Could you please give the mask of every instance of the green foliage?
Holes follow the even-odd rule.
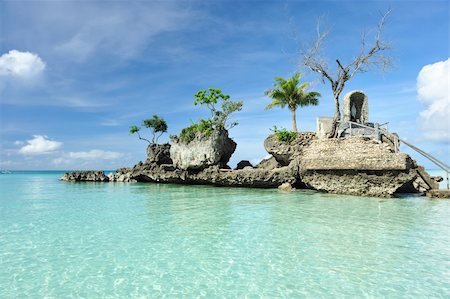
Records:
[[[147,119],[143,120],[143,126],[147,127],[145,128],[150,128],[155,133],[163,133],[167,132],[168,126],[165,120],[157,115],[153,115],[153,116],[151,119]]]
[[[147,139],[140,136],[139,132],[141,128],[134,125],[130,127],[130,129],[129,133],[132,134],[137,133],[139,138],[139,139],[144,140],[152,144],[156,143],[158,139],[163,133],[167,132],[168,126],[165,120],[157,115],[152,115],[154,116],[150,119],[144,119],[142,125],[145,127],[150,129],[152,133],[152,139],[151,141]]]
[[[310,105],[314,106],[318,105],[318,99],[321,95],[317,92],[306,92],[306,90],[310,84],[309,82],[300,83],[301,74],[297,72],[292,77],[287,80],[281,77],[276,77],[275,80],[274,89],[270,89],[265,92],[265,94],[274,100],[266,106],[266,109],[277,107],[283,108],[287,106],[293,115],[293,130],[297,133],[296,118],[295,113],[297,108]]]
[[[186,142],[184,143],[189,143],[194,140],[197,135],[201,140],[201,138],[210,136],[213,133],[214,129],[212,120],[208,119],[207,120],[203,119],[196,123],[194,123],[190,126],[183,129],[182,130],[179,137],[181,141]]]
[[[207,90],[199,90],[194,96],[194,105],[206,106],[210,110],[211,117],[207,119],[201,119],[196,123],[194,123],[188,127],[183,128],[178,138],[185,143],[189,143],[197,137],[201,139],[202,138],[210,136],[214,130],[220,130],[229,129],[237,125],[237,122],[229,122],[230,116],[233,113],[242,109],[243,103],[242,101],[232,101],[229,95],[223,94],[221,90],[216,88],[210,88]],[[174,139],[175,135],[170,138]]]
[[[210,110],[211,116],[210,121],[211,119],[214,129],[229,129],[239,124],[236,122],[228,123],[229,118],[231,114],[242,109],[243,103],[242,101],[232,101],[229,95],[224,95],[220,89],[214,88],[210,88],[207,90],[202,90],[198,91],[195,95],[194,105],[205,105]],[[220,102],[221,109],[219,109],[215,106]]]
[[[297,132],[287,131],[287,129],[283,128],[278,129],[275,125],[272,130],[271,128],[270,130],[273,131],[275,136],[277,137],[278,141],[283,142],[290,143],[296,140],[297,138]]]
[[[140,130],[140,128],[134,125],[133,125],[130,127],[129,134],[133,134],[139,132]]]

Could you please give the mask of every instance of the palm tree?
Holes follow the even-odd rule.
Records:
[[[270,89],[265,92],[266,95],[274,100],[270,104],[266,106],[266,109],[270,109],[278,106],[282,108],[286,106],[292,113],[292,123],[293,131],[297,133],[298,131],[296,121],[296,110],[300,105],[300,107],[312,105],[314,106],[318,105],[318,99],[321,95],[317,92],[305,92],[306,88],[311,84],[306,82],[299,85],[301,74],[297,72],[287,80],[281,77],[276,77],[275,80],[274,89]]]

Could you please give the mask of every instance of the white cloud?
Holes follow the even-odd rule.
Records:
[[[107,167],[118,167],[116,164],[120,162],[116,160],[122,158],[126,155],[121,153],[94,149],[89,151],[83,152],[72,152],[64,153],[59,157],[52,160],[52,163],[57,167],[61,167],[78,168],[76,169],[85,168],[97,168],[99,169]]]
[[[26,79],[35,77],[42,73],[45,69],[46,65],[38,55],[30,52],[21,52],[16,50],[12,50],[0,56],[0,76],[10,76],[22,78]]]
[[[87,151],[71,152],[65,153],[61,156],[52,160],[53,165],[63,166],[62,165],[74,167],[86,166],[87,167],[97,167],[99,161],[112,161],[124,157],[124,154],[118,152],[93,149],[94,150]]]
[[[13,143],[16,145],[22,145],[25,143],[23,141],[17,140]]]
[[[95,160],[99,159],[106,160],[111,160],[115,159],[120,158],[124,155],[123,154],[116,152],[110,151],[106,151],[94,149],[95,150],[76,152],[70,152],[68,153],[68,157],[73,159],[90,160]]]
[[[47,136],[43,135],[33,135],[33,139],[29,140],[27,140],[27,144],[25,146],[21,147],[19,151],[21,154],[28,155],[32,155],[47,154],[53,152],[62,147],[63,143],[61,142],[49,140]]]
[[[101,126],[120,126],[120,124],[117,120],[111,119],[107,120],[105,120],[100,123]]]
[[[420,126],[424,133],[424,138],[430,140],[442,142],[450,142],[450,58],[445,61],[442,61],[424,66],[419,73],[417,79],[417,91],[419,100],[425,104],[426,108],[420,114]]]

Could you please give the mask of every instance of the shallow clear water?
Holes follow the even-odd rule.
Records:
[[[448,298],[450,294],[450,201],[411,197],[385,199],[330,195],[304,191],[287,194],[272,190],[150,184],[102,183],[70,183],[57,181],[61,173],[48,172],[0,174],[0,298],[48,297],[63,298],[79,296],[89,298],[122,297],[140,297],[251,297],[423,297]]]

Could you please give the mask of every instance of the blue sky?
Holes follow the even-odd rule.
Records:
[[[347,84],[343,94],[356,89],[364,90],[369,96],[369,120],[382,123],[389,121],[389,128],[404,138],[450,164],[449,51],[449,1],[430,1],[135,1],[0,1],[0,169],[111,169],[132,165],[145,158],[146,143],[128,135],[129,126],[158,113],[169,123],[169,133],[160,140],[168,142],[168,134],[178,134],[182,128],[207,115],[207,111],[193,105],[193,95],[200,89],[219,87],[233,99],[244,101],[244,109],[233,118],[241,123],[229,133],[239,144],[230,164],[246,159],[256,162],[267,155],[262,145],[272,125],[290,128],[290,113],[286,110],[263,110],[269,101],[263,92],[272,86],[274,76],[291,76],[296,70],[304,72],[304,80],[313,82],[313,89],[322,93],[319,106],[302,108],[297,113],[299,130],[314,131],[316,116],[333,116],[333,104],[329,85],[321,83],[317,75],[308,72],[299,65],[299,48],[314,37],[317,18],[322,18],[331,31],[325,46],[331,64],[337,57],[346,62],[358,53],[361,32],[375,28],[381,12],[392,9],[383,36],[394,47],[389,53],[394,59],[395,67],[383,74],[377,71],[360,74]],[[434,167],[416,155],[412,155],[426,166]]]

